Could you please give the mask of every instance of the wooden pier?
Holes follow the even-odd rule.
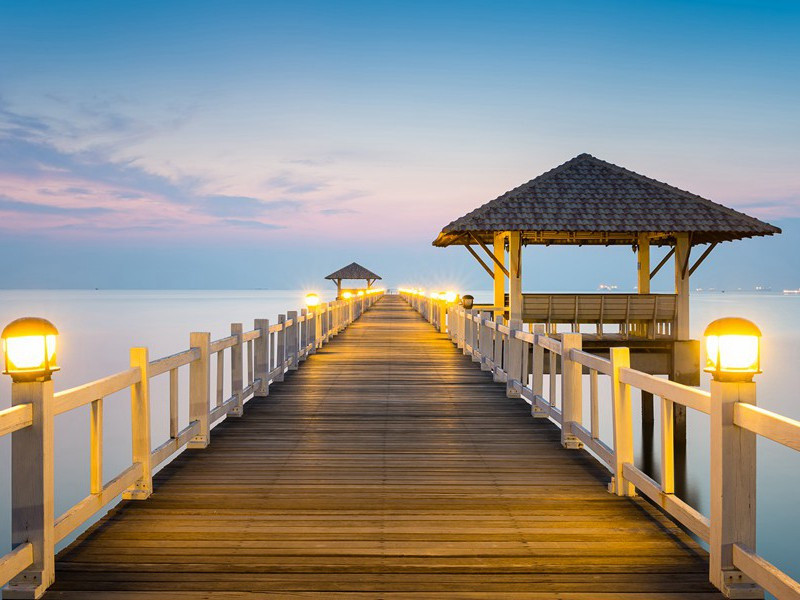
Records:
[[[640,385],[663,398],[712,414],[712,427],[728,418],[710,403],[720,397],[622,367],[623,348],[606,360],[579,349],[580,334],[549,335],[515,330],[439,298],[383,296],[377,293],[281,315],[275,325],[259,319],[251,332],[233,323],[232,336],[211,342],[207,334],[192,333],[189,351],[148,362],[146,349],[132,349],[132,369],[52,396],[51,382],[20,388],[13,408],[0,412],[0,433],[14,433],[15,449],[50,442],[53,415],[91,403],[93,419],[104,396],[131,386],[134,463],[108,483],[94,477],[88,498],[48,524],[47,507],[52,511],[52,481],[15,489],[15,498],[31,515],[23,524],[14,517],[15,550],[0,558],[0,579],[13,581],[3,596],[66,599],[220,598],[234,600],[259,597],[620,599],[633,598],[691,599],[733,597],[756,597],[762,593],[739,569],[781,598],[798,598],[800,586],[756,554],[747,544],[753,509],[736,503],[754,481],[733,471],[754,457],[741,455],[756,432],[800,450],[800,424],[748,404],[748,398],[728,398],[736,422],[711,442],[728,449],[721,459],[712,447],[711,487],[725,502],[712,502],[711,519],[701,515],[672,494],[668,451],[663,453],[666,479],[658,484],[634,467],[624,405],[630,406],[629,386]],[[160,445],[150,439],[149,420],[137,417],[150,405],[149,378],[190,367],[190,425],[178,431],[176,388],[170,387],[170,439]],[[596,437],[596,385],[606,375],[615,387],[615,436],[613,449]],[[124,490],[124,500],[52,560],[52,546]],[[52,467],[52,444],[39,461],[13,461],[13,482],[38,482]],[[592,416],[587,430],[573,400],[580,397],[581,364],[591,371]],[[545,351],[553,372],[562,372],[560,405],[552,382],[548,401],[541,386]],[[229,399],[221,382],[209,383],[214,356],[218,375],[229,354],[232,368]],[[102,458],[102,440],[92,420],[92,473]],[[680,526],[711,542],[712,558]],[[164,468],[150,479],[159,462]]]
[[[224,598],[250,598],[258,594],[396,598],[442,597],[565,598],[721,598],[709,583],[706,555],[693,540],[641,498],[615,497],[606,490],[607,473],[587,454],[562,449],[559,429],[547,420],[532,420],[526,403],[506,398],[505,391],[399,298],[389,296],[264,397],[248,403],[244,418],[226,421],[213,431],[213,443],[203,450],[185,452],[154,478],[154,494],[145,502],[125,501],[56,558],[56,581],[46,599],[167,597],[196,598],[224,592]]]

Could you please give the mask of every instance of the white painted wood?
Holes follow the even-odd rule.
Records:
[[[638,238],[637,263],[637,290],[639,294],[650,294],[650,236],[646,233],[639,233]]]
[[[481,370],[486,371],[491,370],[490,364],[493,353],[493,330],[484,324],[484,321],[491,321],[493,312],[489,311],[483,311],[480,313],[481,319],[481,323],[479,326],[479,349],[481,357]]]
[[[29,403],[10,407],[0,412],[0,437],[5,435],[32,425],[33,421],[33,405]]]
[[[56,393],[54,397],[54,415],[61,414],[122,390],[139,382],[141,375],[140,369],[131,368],[86,384]]]
[[[523,369],[523,351],[527,349],[522,341],[510,334],[507,339],[507,349],[508,365],[506,369],[508,379],[507,382],[506,393],[507,397],[520,397],[520,391],[514,386],[508,384],[513,381],[524,382]],[[513,330],[518,330],[522,328],[522,320],[510,320],[510,328]]]
[[[733,547],[733,557],[734,565],[761,586],[781,600],[800,600],[800,582],[796,581],[757,554],[749,548],[737,543]]]
[[[676,251],[674,255],[675,287],[675,293],[677,296],[677,305],[675,325],[675,337],[679,340],[690,340],[690,330],[689,295],[690,291],[688,262],[689,258],[690,245],[687,233],[676,234]]]
[[[628,481],[623,472],[623,464],[634,462],[632,408],[630,387],[620,379],[621,370],[630,367],[630,353],[628,348],[622,347],[613,347],[609,350],[612,367],[611,381],[612,389],[612,414],[615,462],[614,468],[613,493],[622,496],[635,496],[634,486]]]
[[[598,371],[594,369],[590,369],[590,423],[591,439],[599,439],[599,390]],[[575,351],[571,352],[571,356],[576,355]]]
[[[674,402],[701,412],[709,414],[711,393],[705,391],[651,375],[629,368],[625,368],[620,371],[619,377],[622,382],[661,397],[665,397]]]
[[[54,580],[54,464],[53,429],[54,422],[53,381],[12,383],[11,396],[12,406],[32,404],[32,424],[28,427],[13,432],[11,442],[11,467],[12,547],[30,543],[33,547],[33,559],[27,567],[12,578],[2,597],[39,597]]]
[[[224,394],[224,351],[219,351],[215,353],[216,373],[215,382],[216,388],[215,401],[215,405],[218,406],[222,405]]]
[[[571,359],[571,353],[573,349],[581,350],[582,340],[581,334],[575,333],[566,333],[562,335],[561,376],[562,423],[561,440],[562,446],[571,449],[579,449],[583,446],[580,440],[571,433],[571,424],[576,422],[579,426],[582,421],[582,366]]]
[[[195,347],[160,359],[151,361],[148,372],[151,378],[188,364],[194,360],[199,358],[199,352]]]
[[[709,543],[710,578],[712,583],[727,595],[734,592],[739,597],[756,597],[760,590],[754,589],[751,583],[735,566],[733,560],[733,544],[737,543],[752,548],[756,545],[756,434],[733,424],[734,405],[738,402],[755,405],[756,391],[754,383],[711,381],[710,444],[710,509],[711,533]]]
[[[243,329],[243,323],[231,323],[231,336],[237,338],[237,343],[232,346],[230,355],[231,365],[231,395],[236,398],[236,406],[229,414],[236,417],[241,417],[243,413],[244,398],[242,393],[244,385],[243,376],[243,343],[242,339]]]
[[[522,322],[523,305],[521,284],[522,256],[521,252],[522,248],[521,231],[512,231],[508,232],[509,248],[509,320],[513,322]]]
[[[278,324],[279,328],[277,334],[276,359],[275,366],[281,366],[281,371],[274,379],[274,381],[284,381],[284,375],[283,366],[286,360],[286,315],[280,314],[278,317]],[[329,331],[328,324],[326,318],[326,339]],[[326,316],[330,316],[328,312]]]
[[[595,371],[607,375],[611,375],[611,362],[596,355],[574,349],[570,353],[571,359]]]
[[[59,542],[81,525],[101,508],[133,485],[142,477],[142,467],[140,463],[134,463],[103,487],[102,491],[98,494],[91,494],[76,504],[56,519],[53,528],[54,541]]]
[[[169,371],[169,400],[170,420],[169,429],[171,439],[177,437],[179,422],[179,377],[178,368],[174,368]]]
[[[543,393],[544,347],[538,343],[538,339],[544,336],[545,328],[544,324],[534,324],[534,341],[532,349],[532,364],[531,387],[532,393],[534,397],[542,397]],[[533,418],[546,418],[550,413],[545,410],[536,402],[532,402],[531,407]]]
[[[664,493],[671,494],[675,492],[674,457],[674,406],[673,402],[665,398],[661,398],[661,480],[662,478],[661,488]]]
[[[736,403],[734,407],[734,423],[738,426],[796,450],[800,452],[800,421],[788,418],[756,406],[745,403]]]
[[[190,421],[197,421],[199,425],[199,431],[188,443],[188,448],[205,448],[209,442],[209,430],[210,358],[210,332],[195,332],[190,334],[190,346],[199,350],[200,356],[190,364],[189,386],[190,406]]]
[[[503,232],[495,232],[493,242],[493,252],[495,259],[493,262],[493,271],[494,275],[493,282],[494,301],[495,316],[504,316],[505,292],[505,276],[503,269],[500,265],[505,265],[505,242],[506,234]]]
[[[98,399],[91,403],[90,418],[90,494],[96,494],[101,492],[103,485],[103,399]]]
[[[154,468],[160,465],[165,460],[184,446],[200,431],[200,425],[198,421],[194,421],[170,439],[163,443],[151,453],[151,467]]]
[[[34,559],[33,545],[29,542],[18,545],[18,546],[0,558],[0,587],[8,581],[31,565]]]
[[[138,368],[141,373],[140,381],[131,386],[131,416],[132,438],[132,459],[134,463],[139,463],[142,467],[141,477],[128,489],[123,494],[123,498],[128,499],[143,500],[149,497],[152,493],[151,444],[149,381],[148,371],[149,361],[147,348],[130,348],[130,363],[132,368]]]
[[[569,424],[571,434],[581,442],[589,449],[596,454],[601,461],[611,470],[614,468],[614,460],[613,451],[600,441],[592,436],[592,433],[581,425],[573,422]]]
[[[693,508],[672,494],[664,493],[654,480],[630,463],[624,463],[622,471],[624,478],[629,481],[646,496],[653,501],[672,517],[703,540],[708,541],[710,537],[710,521]]]
[[[298,337],[297,311],[292,310],[287,312],[287,321],[291,321],[291,323],[286,330],[287,341],[286,339],[287,357],[289,363],[288,368],[291,370],[297,370],[299,362],[298,355],[299,340]]]

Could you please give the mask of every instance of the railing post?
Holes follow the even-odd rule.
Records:
[[[580,350],[582,346],[582,336],[578,333],[562,333],[561,351],[562,422],[561,439],[563,447],[571,449],[581,449],[583,445],[578,438],[573,435],[571,431],[572,423],[581,423],[582,419],[582,365],[572,360],[570,354],[572,349]]]
[[[122,494],[124,499],[133,499],[142,500],[148,498],[152,493],[151,444],[150,421],[149,382],[148,367],[149,361],[147,348],[130,348],[130,364],[132,368],[139,368],[141,377],[140,381],[131,386],[132,463],[140,463],[142,467],[142,477]]]
[[[310,349],[309,350],[309,354],[315,353],[318,346],[319,333],[318,332],[318,325],[319,321],[318,314],[319,306],[314,306],[309,312],[309,329],[308,329]]]
[[[543,398],[543,381],[544,359],[544,349],[539,343],[539,337],[545,337],[545,324],[534,324],[534,342],[532,350],[532,370],[531,385],[534,398],[531,408],[531,413],[534,418],[548,418],[548,412],[542,409],[536,402],[536,396]]]
[[[230,416],[241,417],[243,414],[243,346],[242,338],[243,328],[243,323],[231,323],[231,335],[237,337],[237,341],[231,348],[231,385],[232,393],[236,398],[235,406],[229,413]],[[255,372],[253,376],[255,380]]]
[[[523,342],[514,336],[514,331],[522,329],[522,321],[518,319],[511,319],[508,324],[511,329],[508,341],[508,358],[506,396],[510,398],[520,397],[521,393],[514,387],[513,382],[517,381],[524,387],[525,383],[522,379],[522,352]]]
[[[476,323],[475,318],[480,316],[480,312],[476,309],[471,309],[469,322],[472,352],[471,350],[471,355],[473,362],[480,362],[480,357],[481,355],[479,345],[480,323]]]
[[[735,425],[733,419],[735,403],[756,404],[756,384],[752,382],[731,382],[711,381],[710,416],[710,532],[709,549],[710,581],[729,598],[762,598],[764,592],[733,565],[733,543],[755,550],[756,544],[756,434]]]
[[[302,308],[300,312],[302,320],[300,327],[300,356],[304,361],[307,355],[309,341],[309,321],[310,317],[309,312],[306,308]]]
[[[613,434],[614,444],[614,475],[611,487],[613,492],[620,496],[635,496],[635,487],[623,477],[623,466],[626,463],[634,464],[632,405],[631,401],[630,386],[620,381],[620,369],[630,367],[630,350],[625,347],[610,347]]]
[[[12,547],[30,542],[33,549],[33,563],[12,579],[2,593],[4,598],[38,598],[55,580],[54,561],[54,477],[53,384],[50,380],[42,382],[12,383],[11,406],[32,403],[32,425],[12,433],[11,456]]]
[[[503,335],[496,327],[494,330],[493,351],[492,358],[494,367],[493,368],[493,382],[503,382],[502,369],[503,339]],[[502,325],[503,321],[503,315],[495,315],[495,325]]]
[[[189,383],[190,405],[190,422],[199,421],[199,432],[188,442],[187,447],[201,449],[206,447],[209,442],[209,410],[210,376],[209,360],[210,344],[210,332],[192,332],[190,336],[190,347],[199,349],[201,356],[190,364],[190,379]]]
[[[298,348],[299,344],[298,335],[298,311],[287,311],[287,319],[292,321],[292,325],[287,328],[287,351],[289,362],[288,368],[291,370],[297,370],[298,366]]]
[[[491,311],[483,311],[480,313],[481,323],[479,326],[479,347],[481,355],[481,370],[486,371],[492,370],[489,364],[493,353],[492,329],[482,324],[483,320],[492,320],[492,315]]]
[[[463,353],[466,355],[471,355],[473,343],[472,336],[472,328],[470,320],[472,316],[472,309],[465,309],[464,312],[463,322],[464,336],[464,340]]]
[[[284,370],[286,358],[286,315],[280,314],[278,317],[278,325],[281,327],[277,333],[276,354],[276,367],[279,367],[279,374],[275,377],[274,381],[284,381]]]
[[[254,328],[260,331],[259,337],[254,342],[254,379],[260,380],[258,387],[254,391],[254,397],[265,397],[269,395],[269,352],[270,346],[269,319],[256,319],[254,322]]]

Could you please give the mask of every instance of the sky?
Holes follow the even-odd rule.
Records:
[[[782,226],[783,236],[722,245],[696,273],[693,286],[800,288],[800,2],[745,1],[525,2],[381,2],[152,1],[112,2],[3,0],[0,9],[0,287],[113,288],[290,288],[319,286],[322,276],[356,259],[394,285],[436,283],[489,288],[489,279],[463,248],[433,248],[430,244],[444,224],[583,151]],[[629,248],[529,249],[523,255],[525,289],[593,289],[601,282],[633,287],[636,263]],[[654,286],[669,288],[668,274]]]

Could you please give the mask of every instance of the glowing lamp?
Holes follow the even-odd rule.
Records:
[[[4,374],[10,375],[15,382],[36,381],[46,381],[50,379],[53,372],[59,370],[56,360],[56,343],[58,332],[55,326],[44,318],[27,317],[13,321],[4,328],[1,335],[5,359],[5,369]]]
[[[740,318],[729,317],[716,320],[709,324],[704,333],[706,348],[706,365],[704,370],[712,374],[716,381],[751,381],[754,375],[760,373],[760,346],[761,332],[757,326],[748,320]]]
[[[351,297],[352,299],[352,293],[347,291],[342,294],[342,298],[346,300],[349,300]]]
[[[357,293],[358,296],[364,296],[364,292],[363,290],[359,290]]]
[[[474,301],[474,297],[471,295],[467,294],[462,297],[462,304],[464,308],[469,310],[473,308]]]
[[[457,299],[458,298],[458,294],[456,292],[452,291],[447,291],[446,293],[445,291],[443,298],[446,302],[450,303],[454,303]]]
[[[305,303],[308,308],[313,308],[317,307],[320,303],[320,299],[317,293],[308,293],[305,297]]]

